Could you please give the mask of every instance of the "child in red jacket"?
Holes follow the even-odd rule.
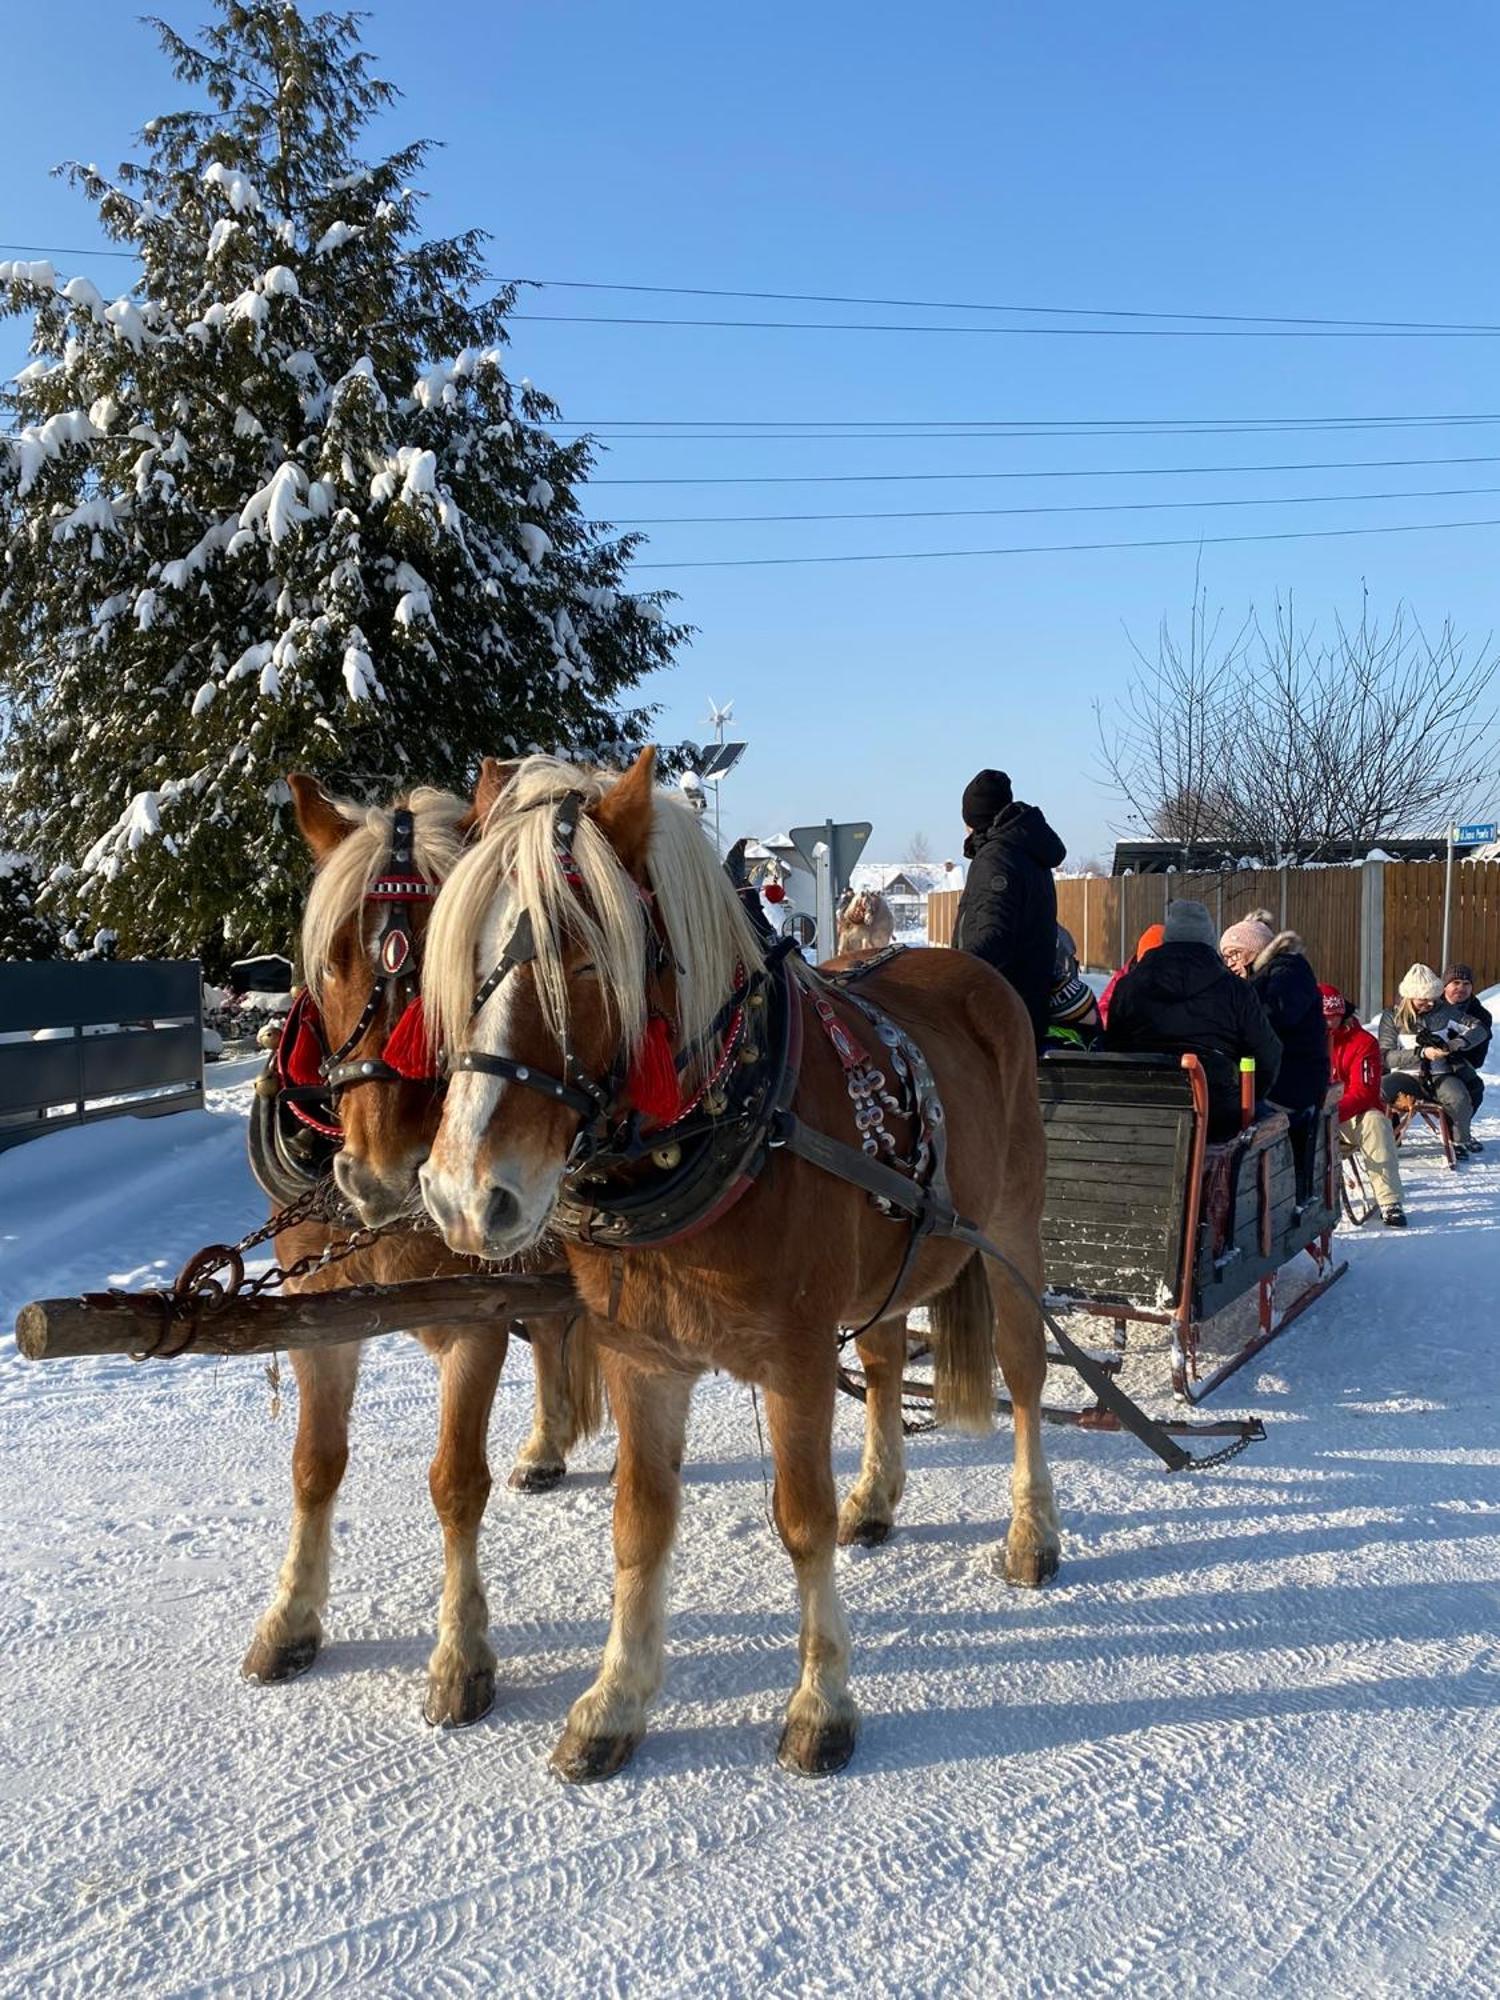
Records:
[[[1397,1153],[1390,1121],[1381,1093],[1382,1059],[1377,1039],[1360,1024],[1354,1006],[1338,989],[1325,984],[1319,988],[1328,1036],[1333,1078],[1344,1086],[1339,1106],[1341,1151],[1361,1155],[1386,1227],[1404,1227],[1406,1223]]]

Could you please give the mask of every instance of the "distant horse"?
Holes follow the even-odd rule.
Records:
[[[423,993],[454,1071],[422,1184],[428,1207],[457,1251],[512,1257],[559,1228],[578,1291],[594,1313],[619,1437],[612,1626],[597,1681],[574,1704],[552,1766],[571,1781],[604,1777],[623,1766],[639,1743],[662,1670],[665,1577],[676,1522],[688,1403],[697,1376],[719,1366],[763,1390],[775,1467],[774,1519],[795,1571],[801,1600],[800,1677],[789,1703],[778,1755],[805,1775],[840,1769],[853,1752],[859,1715],[848,1686],[850,1643],[834,1575],[835,1540],[876,1542],[888,1533],[904,1483],[901,1384],[907,1309],[930,1303],[939,1413],[978,1430],[990,1423],[996,1351],[1015,1407],[1013,1503],[1004,1567],[1013,1583],[1040,1584],[1057,1570],[1059,1524],[1038,1419],[1046,1349],[1036,1306],[953,1239],[916,1236],[855,1187],[778,1145],[788,1107],[810,1132],[870,1139],[871,1104],[898,1052],[918,1086],[915,1117],[890,1109],[892,1147],[945,1142],[951,1197],[1040,1290],[1044,1147],[1031,1023],[1009,985],[968,954],[915,951],[878,966],[856,990],[880,1010],[878,1075],[866,1049],[873,1025],[850,998],[779,955],[767,966],[733,888],[690,811],[655,785],[650,750],[623,777],[535,756],[509,768],[487,763],[475,801],[484,835],[448,878],[429,934]],[[856,1327],[869,1387],[864,1461],[841,1512],[835,1502],[831,1439],[840,1326]]]
[[[839,911],[837,919],[837,953],[841,955],[863,951],[885,949],[894,939],[895,923],[893,910],[884,896],[873,890],[853,892]]]
[[[294,1044],[279,1053],[283,1077],[300,1062],[309,1084],[325,1072],[333,1081],[339,1143],[333,1178],[361,1221],[374,1226],[411,1216],[413,1227],[394,1231],[367,1249],[289,1284],[289,1291],[312,1292],[355,1284],[473,1273],[473,1261],[453,1255],[431,1231],[420,1231],[416,1175],[438,1123],[439,1096],[415,987],[432,899],[458,859],[473,819],[468,803],[438,789],[420,788],[383,811],[332,801],[311,777],[289,779],[299,826],[318,864],[302,930],[302,966],[308,992],[284,1031]],[[439,1363],[439,1434],[429,1485],[444,1537],[445,1575],[424,1713],[432,1724],[475,1722],[494,1701],[495,1657],[488,1638],[488,1607],[477,1561],[477,1534],[491,1487],[485,1443],[493,1397],[506,1353],[506,1331],[436,1326],[413,1330]],[[242,1666],[247,1678],[273,1683],[310,1667],[320,1646],[327,1595],[333,1505],[347,1462],[349,1417],[359,1362],[358,1343],[292,1352],[299,1391],[290,1543],[273,1601],[261,1618]],[[584,1326],[564,1336],[539,1329],[531,1338],[537,1378],[535,1419],[510,1483],[538,1489],[557,1483],[572,1444],[597,1429],[603,1412],[596,1354]],[[322,1249],[340,1233],[310,1222],[279,1233],[274,1246],[282,1264]]]

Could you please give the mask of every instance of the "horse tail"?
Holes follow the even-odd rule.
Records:
[[[976,1434],[991,1430],[994,1416],[995,1310],[982,1256],[976,1251],[949,1286],[928,1303],[935,1372],[935,1412],[938,1420]]]
[[[570,1445],[584,1441],[601,1431],[607,1414],[607,1404],[597,1345],[586,1318],[580,1318],[569,1323],[562,1345],[564,1383],[572,1414],[573,1427]]]

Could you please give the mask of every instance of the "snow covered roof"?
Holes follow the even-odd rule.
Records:
[[[965,878],[964,862],[861,861],[852,870],[851,885],[856,891],[873,890],[878,892],[925,896],[935,890],[961,888]]]

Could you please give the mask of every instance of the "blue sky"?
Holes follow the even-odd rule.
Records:
[[[1493,216],[1499,18],[1491,6],[1105,4],[890,6],[507,5],[452,12],[413,0],[370,0],[367,39],[406,96],[379,137],[442,139],[429,179],[433,227],[486,226],[496,275],[1157,311],[1500,322]],[[1092,703],[1110,700],[1164,613],[1186,612],[1197,552],[1187,547],[836,566],[661,570],[700,636],[655,688],[665,737],[700,734],[709,696],[732,699],[751,753],[725,788],[725,826],[755,831],[831,816],[875,821],[873,852],[899,856],[919,828],[940,855],[958,845],[958,794],[978,764],[999,763],[1049,813],[1075,855],[1105,852],[1122,808],[1098,783]],[[1500,340],[1163,338],[700,329],[525,322],[514,326],[513,360],[579,420],[946,421],[1326,418],[1500,412]],[[1272,463],[1500,454],[1500,426],[1252,437],[644,440],[615,444],[600,469],[606,479],[1021,471],[1021,479],[784,486],[599,486],[595,507],[610,518],[1264,498],[1267,506],[1030,517],[654,526],[643,563],[1198,536],[1500,517],[1500,494],[1289,505],[1293,496],[1500,486],[1500,464],[1293,472],[1240,470]],[[8,114],[0,135],[0,239],[51,245],[96,245],[88,209],[46,170],[68,154],[115,164],[141,123],[179,98],[150,35],[119,0],[69,0],[64,41],[56,11],[31,5],[7,19]],[[1204,581],[1235,614],[1292,590],[1308,617],[1408,600],[1430,626],[1449,616],[1478,644],[1496,623],[1496,528],[1205,548]],[[1017,325],[993,317],[548,290],[527,297],[526,312]],[[1203,476],[1043,478],[1046,472],[1225,467]],[[58,259],[118,286],[124,265]],[[162,0],[175,26],[190,27],[202,10]],[[0,364],[20,361],[13,327],[0,334]]]

